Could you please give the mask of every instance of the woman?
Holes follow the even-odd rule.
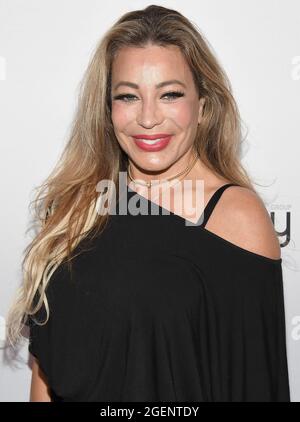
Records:
[[[142,10],[126,13],[105,35],[98,46],[86,72],[70,139],[56,168],[41,188],[36,199],[36,211],[41,223],[39,233],[29,246],[24,261],[24,280],[9,314],[8,333],[13,345],[20,337],[20,331],[25,322],[30,328],[30,351],[34,357],[31,388],[31,401],[290,401],[286,352],[284,305],[280,246],[268,213],[239,160],[238,154],[241,141],[240,120],[228,79],[197,29],[177,11],[151,5]],[[195,206],[194,213],[177,211],[185,184],[190,181],[184,191]],[[116,213],[109,206],[114,192],[118,192]],[[164,192],[172,201],[173,207],[159,199]],[[105,192],[97,184],[101,181],[111,181]],[[120,175],[126,174],[125,189],[121,189]],[[127,206],[127,213],[120,213],[120,204]],[[136,213],[140,206],[146,212]]]

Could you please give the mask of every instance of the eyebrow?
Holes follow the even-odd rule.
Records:
[[[186,88],[186,85],[182,82],[180,80],[174,79],[172,80],[170,80],[158,83],[156,86],[156,89],[158,89],[167,85],[176,84],[178,84]],[[115,90],[120,86],[127,86],[136,89],[140,88],[139,87],[137,84],[127,81],[121,81],[115,86]]]

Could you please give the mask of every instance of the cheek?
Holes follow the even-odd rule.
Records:
[[[194,116],[194,108],[192,103],[190,102],[180,102],[182,103],[175,104],[169,108],[168,112],[169,116],[176,124],[178,126],[184,129],[190,126],[193,122],[195,117]]]
[[[132,108],[131,110],[127,107],[125,107],[121,104],[116,103],[112,105],[111,116],[114,127],[118,130],[120,130],[125,127],[131,121],[132,121],[134,114]]]

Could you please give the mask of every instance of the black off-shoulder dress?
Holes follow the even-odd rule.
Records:
[[[61,264],[52,276],[46,291],[50,309],[50,318],[46,325],[38,326],[31,317],[28,321],[30,329],[29,351],[37,358],[50,386],[53,401],[102,401],[117,402],[138,401],[177,402],[188,401],[209,402],[290,401],[289,381],[286,348],[285,315],[281,259],[272,259],[244,249],[207,230],[205,226],[223,191],[234,184],[225,184],[213,194],[205,208],[202,225],[186,225],[186,219],[176,214],[164,215],[164,209],[127,187],[125,205],[134,197],[149,210],[147,215],[139,214],[112,215],[103,233],[88,243],[89,236],[82,240],[74,251],[82,251],[73,261],[72,278],[65,263]],[[34,317],[41,321],[46,314],[43,306]],[[156,206],[159,215],[152,213]]]

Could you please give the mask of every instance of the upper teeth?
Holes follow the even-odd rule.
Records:
[[[158,142],[162,139],[164,138],[160,138],[153,140],[143,139],[139,139],[139,140],[144,142],[148,144],[154,144]]]

